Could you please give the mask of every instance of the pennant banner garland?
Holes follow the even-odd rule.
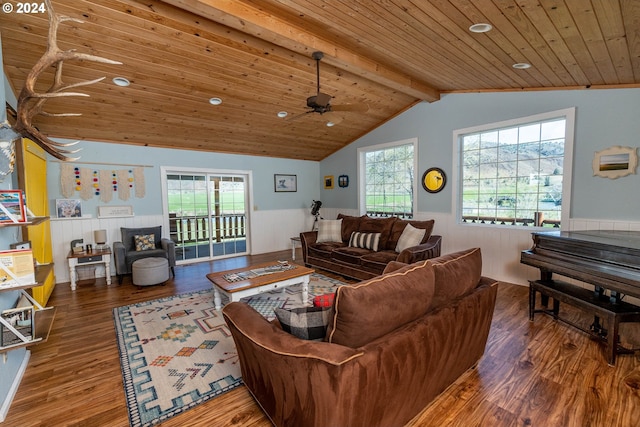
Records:
[[[121,200],[128,200],[131,195],[131,189],[133,188],[136,197],[141,198],[145,197],[145,184],[143,167],[134,167],[126,169],[94,169],[75,166],[64,162],[61,166],[61,185],[62,195],[67,198],[71,198],[76,192],[79,193],[81,199],[88,200],[93,197],[99,197],[102,202],[107,203],[113,199],[113,196],[116,192]]]

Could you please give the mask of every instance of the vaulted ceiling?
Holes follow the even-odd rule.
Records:
[[[66,84],[106,76],[106,80],[80,89],[90,97],[56,97],[45,102],[48,113],[80,112],[80,117],[34,117],[33,122],[48,137],[300,159],[321,160],[420,101],[437,102],[444,93],[459,92],[640,87],[640,0],[179,0],[53,0],[54,12],[85,21],[61,23],[58,33],[59,46],[119,61],[121,66],[88,61],[66,60],[61,74]],[[0,26],[5,74],[17,94],[23,86],[28,73],[47,48],[48,13],[18,13],[16,1],[12,13],[0,13]],[[307,98],[316,94],[316,61],[311,57],[314,51],[325,52],[320,64],[320,91],[332,96],[331,105],[352,111],[313,112],[305,114]],[[44,93],[53,81],[53,68],[41,73],[35,88]],[[488,33],[473,33],[468,27],[483,22],[494,27]],[[111,79],[121,76],[131,81],[129,87],[118,87]],[[208,102],[213,96],[223,100],[217,107]],[[518,63],[531,64],[530,69],[513,68]],[[285,119],[276,116],[281,110],[289,113]],[[90,150],[90,143],[83,143],[84,150]]]

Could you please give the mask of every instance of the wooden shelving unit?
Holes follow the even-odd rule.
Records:
[[[3,345],[0,346],[0,353],[22,347],[33,345],[47,340],[53,323],[56,311],[56,307],[43,307],[28,294],[25,290],[40,285],[37,283],[33,284],[8,288],[0,290],[2,292],[19,290],[21,294],[27,298],[32,303],[31,307],[24,307],[25,311],[30,310],[30,323],[29,327],[12,325],[0,315],[0,330]],[[12,342],[5,344],[8,341]]]
[[[41,223],[50,219],[50,217],[46,216],[42,216],[44,217],[31,217],[27,218],[27,221],[21,222],[10,222],[0,223],[0,227],[19,226],[24,226],[37,225]]]
[[[43,285],[44,282],[51,273],[53,269],[53,264],[46,264],[42,265],[38,265],[35,270],[35,283],[24,285],[5,288],[0,288],[0,292],[15,291],[19,291],[32,305],[29,307],[24,307],[24,311],[30,311],[30,326],[21,326],[13,325],[0,315],[0,353],[4,353],[11,350],[44,342],[48,339],[55,316],[56,311],[56,307],[44,307],[33,298],[26,290]],[[17,226],[26,226],[37,225],[50,219],[47,215],[40,217],[28,217],[26,222],[12,222],[0,223],[0,227]]]

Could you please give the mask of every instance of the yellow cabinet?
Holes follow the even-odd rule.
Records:
[[[47,188],[47,164],[45,151],[29,139],[24,138],[17,144],[16,151],[17,157],[18,183],[20,188],[24,190],[26,198],[26,205],[33,215],[40,217],[49,217],[49,204]],[[35,287],[31,290],[33,298],[43,306],[45,306],[55,286],[55,277],[51,265],[53,261],[50,227],[49,221],[43,221],[36,224],[22,227],[22,238],[31,242],[34,258],[41,265],[47,265],[47,268],[37,268],[36,275],[41,286]]]

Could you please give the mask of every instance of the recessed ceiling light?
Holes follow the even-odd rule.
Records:
[[[281,111],[277,113],[277,115],[279,118],[283,118],[287,117],[288,113],[285,111]]]
[[[121,87],[126,87],[130,85],[130,81],[127,79],[123,77],[116,77],[112,79],[113,83]]]
[[[209,103],[213,105],[220,105],[222,103],[222,99],[217,97],[214,97],[209,99]]]
[[[485,23],[478,23],[470,26],[469,29],[471,32],[478,33],[484,33],[489,31],[493,28],[491,24]]]
[[[512,65],[512,67],[515,69],[527,69],[531,67],[531,64],[525,63],[517,63]]]
[[[326,126],[328,127],[332,127],[336,124],[334,122],[330,121],[326,123]]]

